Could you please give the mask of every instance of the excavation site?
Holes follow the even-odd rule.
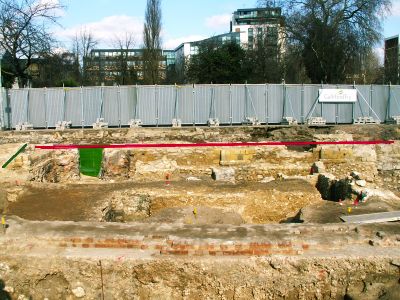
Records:
[[[139,128],[45,130],[0,132],[0,162],[8,165],[0,170],[0,210],[3,216],[0,238],[0,279],[3,299],[313,299],[399,299],[400,291],[400,147],[400,128],[395,125],[349,125],[312,127],[294,126]]]

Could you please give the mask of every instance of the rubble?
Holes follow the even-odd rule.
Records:
[[[367,186],[367,182],[364,180],[357,180],[356,183],[359,187],[366,187]]]

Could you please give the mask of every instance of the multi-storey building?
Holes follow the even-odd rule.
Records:
[[[140,83],[143,79],[143,49],[94,49],[91,52],[89,57],[84,59],[84,71],[86,72],[85,76],[90,83],[97,85],[103,84],[108,85],[119,84],[123,85]],[[175,52],[172,50],[160,50],[159,75],[162,81],[166,78],[167,68],[175,64]]]
[[[400,46],[399,35],[385,39],[385,62],[384,60],[385,68],[385,82],[395,84],[400,84]]]
[[[240,43],[247,48],[253,48],[256,42],[257,37],[267,37],[270,43],[273,44],[278,45],[279,40],[282,39],[283,20],[281,8],[277,7],[269,7],[265,8],[239,9],[233,13],[231,24],[231,32],[235,32],[240,34]]]
[[[239,44],[245,49],[253,49],[261,39],[265,43],[270,47],[279,48],[277,53],[282,53],[284,50],[283,44],[284,40],[283,35],[284,21],[281,8],[277,7],[268,7],[264,8],[259,8],[239,9],[233,13],[230,25],[230,32],[212,37],[204,40],[184,43],[179,46],[175,49],[176,63],[176,69],[178,73],[183,73],[185,62],[193,55],[197,54],[199,50],[199,46],[203,43],[211,41],[222,43],[234,42]]]

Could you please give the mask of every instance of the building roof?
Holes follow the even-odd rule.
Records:
[[[397,38],[400,38],[400,35],[396,35],[386,38],[385,37],[385,41]]]
[[[282,9],[279,7],[267,7],[265,8],[250,8],[238,9],[234,12],[250,11],[260,11],[273,10]]]

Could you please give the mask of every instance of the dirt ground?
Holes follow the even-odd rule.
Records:
[[[95,210],[100,211],[110,199],[125,197],[124,206],[130,205],[129,201],[137,194],[151,195],[151,218],[148,222],[177,222],[202,224],[208,222],[212,224],[240,224],[252,217],[253,222],[248,223],[279,222],[289,217],[294,217],[301,208],[316,202],[322,201],[318,192],[311,184],[302,180],[284,180],[267,183],[257,183],[231,184],[221,183],[210,181],[193,182],[183,181],[172,182],[168,185],[164,182],[136,183],[129,182],[115,183],[102,183],[94,181],[89,184],[62,184],[44,185],[32,183],[24,186],[15,202],[10,203],[6,209],[7,215],[15,215],[28,220],[45,221],[76,221],[95,220],[93,214]],[[196,216],[193,212],[194,208],[199,212]]]
[[[307,223],[316,223],[320,224],[333,223],[340,223],[342,222],[340,218],[342,216],[358,215],[394,211],[400,210],[400,203],[388,202],[382,200],[382,199],[374,197],[370,199],[365,203],[359,203],[356,207],[352,200],[344,201],[341,206],[339,202],[324,201],[318,204],[302,208],[294,221],[297,221]]]

